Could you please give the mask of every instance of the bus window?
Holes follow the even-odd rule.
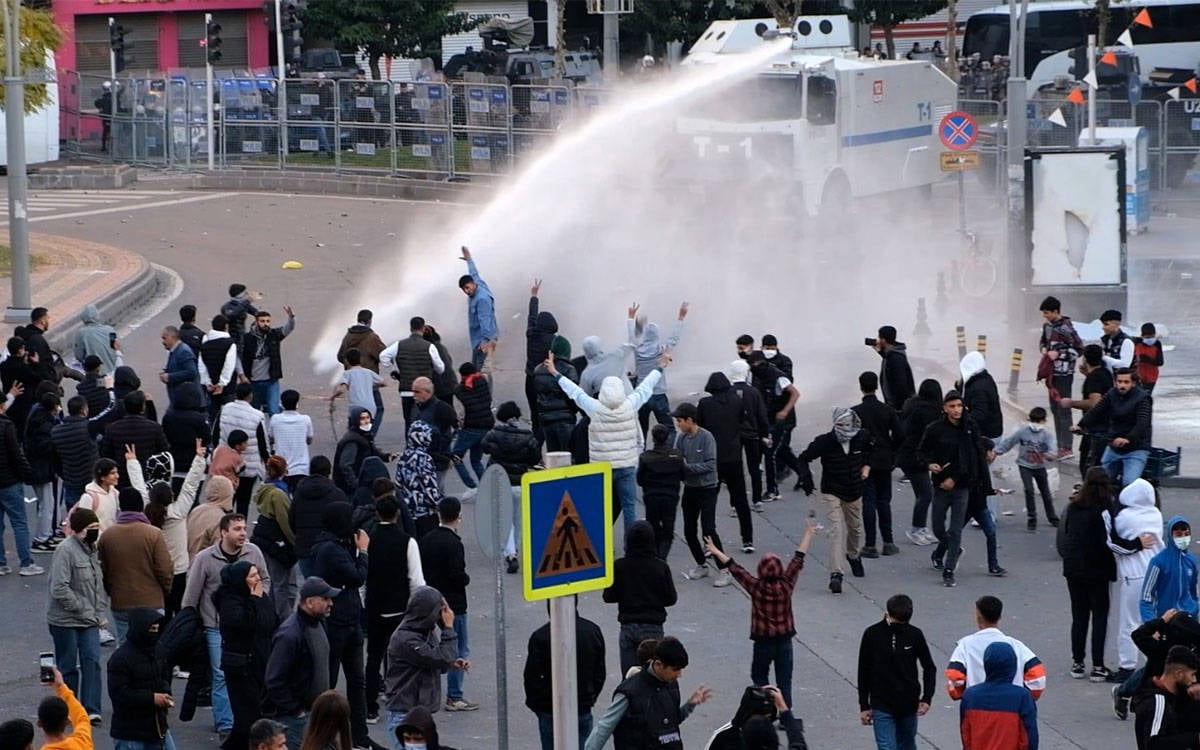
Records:
[[[836,83],[834,79],[824,76],[813,76],[808,79],[807,92],[807,120],[814,125],[826,125],[835,124],[837,103]]]

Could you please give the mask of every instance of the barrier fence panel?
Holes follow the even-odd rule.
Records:
[[[1200,152],[1200,99],[1183,99],[1176,101],[1166,101],[1164,111],[1164,178],[1167,188],[1175,188],[1182,184],[1187,172],[1196,161],[1197,156]]]
[[[336,101],[337,91],[334,81],[327,79],[288,79],[286,83],[287,111],[287,141],[283,156],[283,166],[326,166],[336,161],[339,142],[335,141],[337,134],[338,109]]]
[[[336,88],[339,105],[339,124],[337,141],[343,148],[340,160],[340,167],[357,170],[385,170],[392,172],[395,168],[395,152],[393,127],[395,105],[390,82],[346,79],[337,82]]]
[[[568,123],[574,114],[571,92],[567,85],[512,85],[513,114],[512,141],[514,158],[518,163],[528,156],[533,156],[552,139],[562,126]]]
[[[60,135],[60,152],[65,156],[80,157],[84,155],[84,142],[83,113],[85,108],[89,108],[95,96],[88,98],[79,74],[74,71],[62,70],[57,73],[59,87]]]
[[[220,139],[221,165],[264,166],[279,166],[280,123],[278,117],[277,85],[275,79],[265,78],[224,79],[220,82],[221,122]]]
[[[452,132],[452,110],[453,94],[446,83],[396,83],[394,101],[394,141],[396,151],[395,170],[401,173],[413,173],[429,177],[448,178],[452,175],[454,166],[453,149],[456,142]]]
[[[492,175],[507,172],[511,165],[511,99],[507,84],[470,82],[452,84],[453,101],[454,175]]]

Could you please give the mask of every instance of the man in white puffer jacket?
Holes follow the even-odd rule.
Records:
[[[625,534],[637,519],[636,506],[637,495],[636,472],[638,460],[643,444],[643,438],[637,418],[638,410],[648,401],[665,368],[671,361],[670,354],[663,354],[659,359],[658,366],[647,375],[633,392],[627,396],[621,379],[614,376],[605,377],[601,383],[598,398],[591,397],[577,385],[559,374],[555,368],[553,355],[549,354],[544,364],[561,388],[591,420],[588,430],[590,461],[609,461],[612,465],[612,481],[615,495],[613,523],[623,512]]]

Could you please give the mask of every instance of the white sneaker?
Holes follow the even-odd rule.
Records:
[[[12,571],[10,566],[6,565],[0,565],[0,576],[4,576],[9,575]]]
[[[758,513],[765,513],[765,508],[762,502],[754,502],[752,506],[753,512]]]
[[[709,570],[706,564],[702,564],[686,570],[682,572],[683,577],[688,580],[696,580],[707,577],[709,574]]]
[[[176,665],[173,669],[173,678],[177,679],[186,680],[190,679],[190,672],[182,670]]]
[[[925,540],[925,545],[932,545],[938,543],[937,537],[927,528],[922,528],[921,533]]]
[[[724,587],[731,585],[733,582],[732,576],[728,570],[722,570],[715,578],[712,585],[717,588]]]
[[[729,512],[729,517],[732,518],[736,518],[737,516],[737,510],[733,508],[731,508]]]
[[[26,566],[21,566],[18,572],[19,576],[37,576],[45,573],[45,570],[40,566],[36,564],[31,564]]]
[[[101,627],[99,633],[99,641],[102,646],[114,644],[117,638],[106,628]]]
[[[467,488],[461,493],[459,498],[461,502],[468,502],[474,499],[478,492],[478,488]]]

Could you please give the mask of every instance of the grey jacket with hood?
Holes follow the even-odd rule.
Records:
[[[456,632],[451,628],[443,628],[441,621],[443,595],[430,586],[421,586],[414,590],[409,599],[404,617],[388,642],[385,687],[388,711],[408,712],[420,706],[436,713],[442,706],[441,674],[454,665],[458,652]]]
[[[98,627],[108,606],[108,601],[103,585],[102,573],[95,548],[72,534],[66,538],[55,550],[50,568],[50,596],[47,618],[48,624],[52,626],[77,628]]]
[[[580,375],[580,385],[588,396],[597,397],[605,377],[616,377],[620,379],[626,395],[634,390],[628,378],[628,357],[635,347],[635,320],[627,319],[627,340],[612,351],[607,352],[603,350],[600,338],[596,336],[587,336],[581,343],[582,350],[587,362],[587,366]]]
[[[81,319],[84,325],[76,332],[73,348],[74,357],[81,364],[88,355],[95,355],[101,359],[101,376],[111,375],[119,364],[119,353],[111,347],[111,337],[117,333],[114,327],[100,323],[98,307],[90,303],[82,310]]]
[[[639,382],[658,366],[659,357],[665,352],[672,350],[677,346],[681,337],[684,321],[677,320],[673,329],[666,341],[662,341],[660,329],[657,323],[651,322],[646,325],[641,341],[635,346],[635,369]],[[655,387],[652,395],[665,395],[667,391],[666,378],[664,374]]]

